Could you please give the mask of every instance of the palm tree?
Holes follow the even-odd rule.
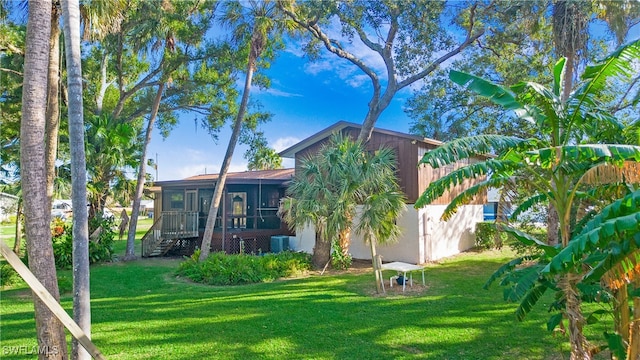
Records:
[[[247,166],[249,170],[261,170],[278,169],[282,168],[282,159],[274,149],[266,147],[261,147],[255,151],[249,161]]]
[[[138,170],[136,185],[133,200],[131,219],[129,223],[126,250],[124,260],[135,260],[135,236],[140,205],[142,198],[146,177],[147,149],[151,139],[152,133],[158,114],[164,91],[168,84],[170,85],[172,73],[177,70],[180,66],[184,66],[182,59],[175,60],[170,64],[171,53],[182,53],[181,49],[176,49],[178,41],[183,40],[174,35],[178,32],[184,34],[185,32],[174,26],[185,27],[184,21],[190,22],[193,14],[196,19],[206,11],[213,12],[213,9],[207,9],[207,3],[198,3],[194,6],[190,4],[171,4],[166,1],[153,14],[151,8],[141,12],[150,20],[141,22],[133,32],[144,34],[140,37],[148,37],[135,46],[142,46],[150,44],[154,46],[164,41],[163,54],[161,63],[168,63],[162,70],[158,87],[151,108],[151,112],[147,122]],[[198,26],[188,23],[190,30],[187,35],[192,42],[199,42],[208,28],[208,24]],[[157,8],[154,3],[149,3],[149,7]]]
[[[20,134],[21,162],[21,181],[24,199],[25,228],[30,269],[55,299],[59,302],[59,294],[49,225],[50,211],[45,207],[47,203],[47,188],[41,179],[46,179],[46,171],[44,161],[45,151],[44,147],[47,75],[51,12],[51,3],[44,1],[29,2],[22,100],[22,118]],[[36,326],[38,337],[38,345],[42,348],[59,349],[58,353],[48,358],[65,359],[67,355],[64,329],[62,325],[41,300],[34,299]]]
[[[215,187],[213,198],[207,220],[201,248],[200,261],[204,261],[210,253],[210,247],[215,221],[233,154],[240,135],[245,116],[247,110],[253,75],[258,66],[258,62],[264,51],[276,43],[274,36],[280,36],[283,32],[292,30],[290,23],[283,20],[274,1],[270,0],[259,1],[255,0],[247,1],[232,1],[226,4],[226,10],[223,17],[223,23],[233,27],[233,40],[245,48],[240,51],[247,55],[247,64],[243,92],[237,115],[234,120],[232,132]],[[243,8],[246,3],[248,8]]]
[[[83,85],[80,43],[80,12],[78,0],[62,0],[63,22],[65,40],[65,47],[69,101],[68,111],[69,119],[69,138],[71,158],[72,206],[74,210],[72,233],[73,239],[73,287],[74,293],[73,300],[74,320],[89,337],[91,333],[91,319],[89,267],[89,237],[87,199],[87,176],[84,135],[83,92]],[[90,354],[80,346],[78,340],[74,338],[72,345],[72,358],[77,359],[91,359]]]
[[[343,255],[348,255],[351,227],[356,224],[356,230],[370,246],[378,291],[382,291],[377,263],[376,242],[385,243],[395,241],[400,233],[395,221],[404,207],[404,197],[399,189],[394,171],[395,159],[391,149],[381,149],[372,154],[366,151],[362,141],[353,141],[349,137],[336,133],[317,153],[303,160],[298,169],[280,209],[280,213],[289,226],[299,229],[311,224],[315,227],[316,239],[313,256],[313,262],[316,267],[321,267],[329,262],[332,242],[338,242]],[[359,216],[356,211],[360,205],[361,209]]]
[[[455,140],[426,154],[420,163],[440,167],[463,159],[494,152],[497,157],[465,166],[432,183],[416,202],[416,207],[424,206],[442,195],[446,189],[467,179],[492,174],[488,179],[468,189],[455,198],[447,208],[443,217],[450,217],[457,207],[488,187],[498,187],[510,183],[526,185],[535,191],[514,213],[519,213],[536,204],[548,201],[559,215],[560,249],[573,249],[575,237],[581,226],[575,217],[578,206],[588,200],[597,203],[599,197],[589,192],[584,175],[592,169],[608,164],[621,165],[626,161],[640,161],[640,147],[631,145],[579,144],[585,135],[607,126],[623,127],[611,116],[604,111],[599,99],[611,81],[628,78],[634,70],[629,65],[632,60],[640,57],[640,40],[618,50],[602,62],[585,70],[582,84],[566,101],[562,100],[564,76],[568,76],[564,58],[554,66],[554,82],[550,89],[536,83],[524,82],[507,89],[468,74],[452,71],[450,77],[454,82],[463,85],[498,104],[515,111],[517,116],[537,124],[540,134],[538,138],[526,139],[496,135],[483,135]],[[549,268],[532,266],[520,280],[512,290],[511,299],[522,299],[518,312],[519,319],[525,315],[545,290],[557,285],[562,293],[561,303],[564,307],[564,315],[568,318],[572,359],[590,359],[592,350],[583,333],[583,327],[586,323],[580,306],[581,298],[577,285],[585,275],[579,266],[555,265]],[[566,264],[566,256],[555,258],[559,253],[555,247],[538,243],[535,238],[506,227],[504,228],[526,244],[538,244],[545,252],[546,262]],[[505,273],[507,268],[514,268],[519,262],[515,261],[498,271],[494,278]],[[543,280],[537,284],[539,273]]]

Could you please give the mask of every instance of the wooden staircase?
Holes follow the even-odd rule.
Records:
[[[198,238],[198,212],[170,211],[172,212],[162,212],[159,217],[145,234],[142,239],[142,257],[165,256],[181,239]]]

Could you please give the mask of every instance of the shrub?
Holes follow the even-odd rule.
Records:
[[[94,217],[89,224],[90,234],[102,225],[102,230],[97,239],[89,242],[89,259],[90,263],[94,263],[111,261],[113,257],[113,242],[115,235],[113,228],[113,219],[103,219],[99,217]],[[55,262],[57,268],[62,269],[71,267],[72,263],[72,253],[73,245],[72,226],[66,224],[59,219],[52,220],[52,239]]]
[[[495,227],[494,222],[480,222],[476,224],[475,235],[476,241],[475,239],[476,247],[482,249],[486,249],[501,248],[504,242],[508,239],[508,235],[504,233],[499,233]]]
[[[284,252],[276,254],[267,254],[263,256],[239,255],[227,255],[222,252],[213,253],[203,262],[198,262],[199,249],[194,254],[179,265],[177,275],[188,278],[193,281],[215,285],[236,285],[272,281],[279,278],[293,276],[308,271],[311,267],[311,260],[309,254],[290,252]]]
[[[343,254],[342,249],[337,241],[332,241],[331,263],[333,268],[337,270],[346,270],[351,266],[352,262],[352,258],[351,254]]]
[[[0,287],[11,286],[17,283],[20,279],[20,277],[10,264],[6,262],[2,262],[0,265]]]

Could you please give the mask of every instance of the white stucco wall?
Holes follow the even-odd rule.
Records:
[[[399,261],[418,264],[436,260],[456,254],[471,248],[475,245],[475,223],[483,221],[483,205],[470,205],[462,206],[454,216],[447,222],[439,220],[446,206],[442,205],[433,205],[420,209],[416,209],[409,203],[406,210],[398,220],[398,225],[404,230],[397,243],[377,247],[378,253],[383,256],[383,261]],[[298,229],[295,237],[290,238],[290,245],[294,250],[312,253],[315,242],[315,234],[312,226],[302,229]],[[359,236],[352,232],[352,240],[350,251],[353,257],[359,259],[371,259],[370,247]]]

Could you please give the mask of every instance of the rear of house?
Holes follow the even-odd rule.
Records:
[[[443,211],[453,198],[473,182],[468,181],[452,189],[432,204],[420,209],[415,209],[413,205],[431,182],[466,164],[462,163],[442,168],[436,169],[426,165],[417,165],[422,156],[428,151],[443,144],[438,141],[393,131],[375,128],[367,146],[371,152],[383,147],[392,148],[396,155],[399,184],[407,197],[407,209],[398,222],[403,232],[398,242],[392,245],[380,246],[378,250],[384,261],[400,261],[418,264],[443,258],[471,248],[475,245],[475,224],[483,220],[483,205],[486,201],[486,195],[479,196],[472,204],[461,207],[456,215],[447,222],[440,220]],[[358,136],[361,126],[357,124],[345,122],[339,122],[281,152],[281,157],[294,158],[297,165],[302,158],[318,151],[334,132],[341,132],[354,138]],[[290,240],[294,248],[312,253],[315,242],[315,229],[310,228],[296,229],[296,237]],[[352,243],[350,251],[354,258],[371,259],[369,247],[364,241],[352,232]]]

